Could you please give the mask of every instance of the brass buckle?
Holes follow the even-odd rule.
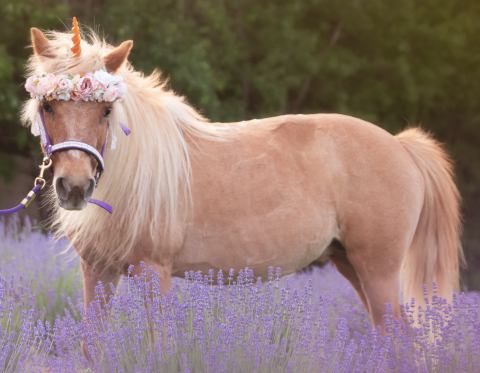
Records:
[[[46,183],[46,181],[44,178],[45,171],[51,167],[53,162],[52,161],[50,157],[46,156],[43,159],[43,160],[41,165],[39,165],[40,171],[39,175],[35,178],[34,182],[34,186],[40,186],[41,190],[45,187]]]

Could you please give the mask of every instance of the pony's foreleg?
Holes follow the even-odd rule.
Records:
[[[100,281],[104,287],[104,299],[101,300],[102,304],[101,303],[102,308],[109,300],[113,293],[110,284],[112,284],[116,287],[120,278],[120,273],[109,271],[95,271],[85,260],[81,259],[81,267],[83,282],[83,295],[85,315],[88,315],[89,308],[96,295],[96,286]],[[81,349],[85,357],[91,360],[91,356],[88,351],[86,341],[82,340],[81,343]],[[85,322],[98,322],[101,320],[90,320],[86,319]]]
[[[172,281],[172,267],[170,263],[167,263],[163,264],[158,264],[154,265],[155,270],[160,280],[160,290],[162,294],[165,294],[170,290]]]
[[[110,284],[116,287],[120,278],[120,273],[106,270],[94,270],[85,260],[81,259],[81,266],[83,282],[83,290],[84,308],[85,312],[87,311],[89,306],[96,296],[95,290],[98,283],[101,282],[104,287],[104,294],[103,305],[108,302],[110,298],[113,294]]]
[[[148,261],[144,262],[145,264],[154,270],[160,281],[160,291],[162,295],[167,293],[171,287],[172,277],[172,267],[171,262],[166,262],[161,264],[156,262]],[[130,275],[137,276],[141,275],[143,268],[139,265],[135,265],[131,271]]]
[[[157,340],[161,340],[164,347],[167,343],[166,337],[168,333],[168,328],[165,324],[158,326],[161,333],[161,339],[158,339],[158,335],[155,327],[155,323],[153,315],[152,310],[149,305],[154,305],[153,299],[155,296],[152,292],[150,295],[151,298],[150,301],[145,300],[145,304],[147,308],[147,319],[149,334],[149,340],[153,350],[156,345]],[[162,296],[170,290],[171,286],[172,269],[171,262],[163,263],[162,264],[158,263],[150,264],[153,269],[158,277],[160,285],[160,292]],[[160,302],[160,307],[164,307],[161,304]]]

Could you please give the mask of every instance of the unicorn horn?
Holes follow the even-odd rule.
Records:
[[[79,57],[81,53],[81,47],[80,43],[81,41],[80,31],[77,19],[76,17],[73,17],[72,24],[72,28],[73,36],[71,40],[73,41],[73,46],[71,49],[71,51],[74,57]]]

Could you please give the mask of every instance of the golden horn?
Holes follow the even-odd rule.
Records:
[[[73,17],[72,24],[72,28],[73,36],[71,40],[73,41],[73,46],[71,49],[73,56],[76,57],[80,56],[81,52],[81,46],[80,44],[81,40],[80,31],[77,19],[76,17]]]

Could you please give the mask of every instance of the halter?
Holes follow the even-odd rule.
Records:
[[[38,112],[39,114],[41,124],[40,129],[40,134],[42,145],[46,155],[45,158],[51,159],[51,155],[57,152],[65,151],[74,149],[82,151],[94,157],[97,162],[97,168],[95,176],[95,188],[98,184],[98,182],[105,168],[103,156],[106,147],[108,132],[100,152],[90,144],[76,140],[69,140],[55,144],[53,144],[47,131],[42,110],[39,108]],[[89,197],[88,202],[96,205],[102,208],[111,214],[113,212],[113,208],[108,204],[102,201]]]
[[[51,157],[55,153],[74,149],[82,151],[95,158],[97,162],[97,170],[95,176],[95,188],[98,184],[99,179],[105,168],[105,163],[103,157],[106,147],[108,135],[108,131],[100,152],[94,146],[78,140],[67,140],[53,145],[47,131],[42,111],[39,107],[38,114],[41,122],[40,131],[41,142],[44,152],[43,162],[39,165],[40,171],[39,175],[35,178],[33,187],[21,202],[15,207],[8,209],[0,210],[0,216],[16,213],[23,209],[27,208],[46,186],[46,181],[44,177],[45,171],[51,167],[53,163]],[[94,204],[102,208],[112,215],[113,208],[105,202],[90,197],[87,202]],[[119,123],[121,129],[126,136],[130,135],[131,131],[124,123]],[[111,128],[109,122],[107,127]]]
[[[82,151],[95,158],[97,162],[97,169],[95,177],[96,185],[105,167],[103,156],[106,147],[107,137],[105,139],[100,152],[96,148],[89,144],[78,140],[69,140],[55,144],[53,144],[47,131],[42,110],[39,108],[38,112],[41,124],[40,129],[40,135],[43,148],[47,156],[50,158],[53,153],[75,149]]]
[[[76,140],[69,140],[53,145],[46,129],[42,111],[39,108],[39,115],[41,124],[40,131],[41,141],[45,154],[41,164],[39,165],[40,171],[39,175],[35,178],[33,187],[21,202],[15,207],[8,209],[0,210],[0,216],[16,213],[23,209],[27,208],[46,186],[46,181],[44,177],[45,171],[51,167],[53,163],[51,157],[52,153],[74,149],[82,151],[94,157],[97,161],[97,171],[95,177],[95,186],[98,186],[98,181],[105,167],[103,156],[107,142],[106,138],[100,152],[94,147],[84,142]],[[110,205],[102,201],[93,198],[89,198],[88,202],[96,205],[102,208],[112,215],[113,209]],[[121,129],[126,136],[130,135],[131,131],[125,124],[119,123]]]

